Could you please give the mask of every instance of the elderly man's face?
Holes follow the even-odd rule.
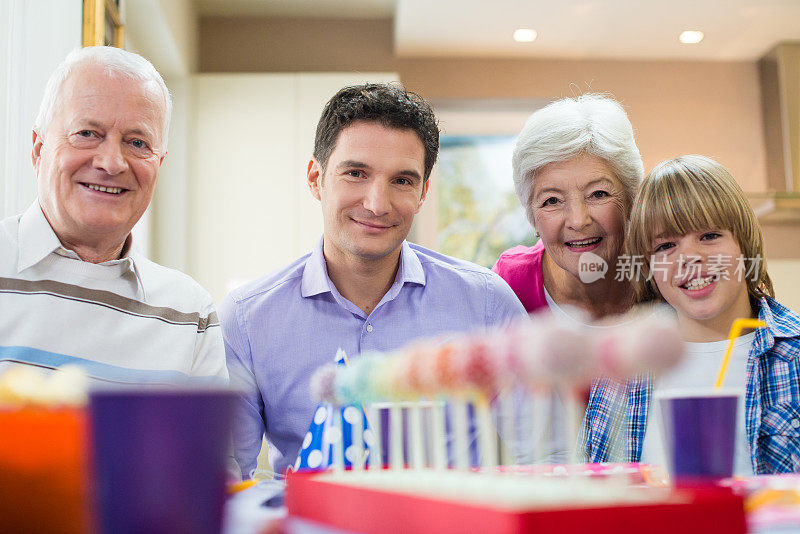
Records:
[[[165,110],[164,99],[154,82],[141,82],[119,77],[109,77],[101,66],[84,65],[72,72],[62,87],[62,99],[46,132],[34,133],[33,162],[37,173],[39,201],[48,220],[61,241],[67,244],[91,247],[122,243],[151,201],[163,155],[162,127]]]

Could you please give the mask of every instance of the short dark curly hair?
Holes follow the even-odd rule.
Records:
[[[424,174],[424,182],[427,182],[437,157],[439,146],[439,129],[435,115],[430,105],[417,93],[406,91],[402,85],[395,83],[386,84],[369,83],[361,85],[346,86],[328,101],[323,111],[317,126],[313,156],[324,170],[337,141],[339,133],[356,121],[375,121],[386,127],[400,129],[410,129],[417,134],[425,149]]]

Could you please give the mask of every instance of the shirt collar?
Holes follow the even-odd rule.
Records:
[[[23,214],[20,219],[18,233],[19,251],[17,267],[18,273],[34,265],[55,251],[61,248],[61,243],[45,218],[37,199]]]
[[[400,272],[397,280],[402,284],[411,283],[424,286],[426,283],[426,276],[421,262],[416,254],[407,241],[403,241],[401,252]]]
[[[764,297],[760,299],[759,318],[767,323],[767,327],[757,329],[754,344],[754,348],[758,354],[768,351],[775,343],[775,339],[786,338],[795,338],[800,337],[800,321],[796,314],[770,297]]]
[[[332,291],[332,283],[328,275],[323,252],[323,246],[324,238],[320,238],[319,242],[307,260],[301,283],[301,294],[304,298]],[[405,282],[425,286],[426,280],[425,273],[420,260],[407,241],[403,241],[401,249],[400,268],[394,283],[387,293],[388,297],[393,298]]]
[[[20,219],[18,233],[19,253],[17,265],[17,272],[19,273],[37,264],[47,257],[52,253],[78,261],[82,261],[74,251],[64,248],[60,241],[44,215],[37,198],[33,203],[23,214]],[[138,286],[142,296],[146,296],[144,286],[139,268],[136,261],[138,254],[135,250],[132,235],[130,233],[123,246],[121,258],[104,262],[97,265],[114,265],[126,263],[136,277]]]
[[[331,287],[332,283],[329,278],[323,252],[323,238],[321,237],[317,245],[309,257],[304,268],[301,286],[301,293],[302,297],[308,297],[331,291]]]

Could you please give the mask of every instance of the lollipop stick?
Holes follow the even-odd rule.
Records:
[[[382,467],[382,446],[381,419],[379,413],[379,409],[374,404],[370,404],[368,409],[369,415],[369,423],[372,439],[372,443],[368,443],[370,450],[367,459],[369,469],[376,469],[380,470]]]
[[[481,462],[481,467],[487,472],[493,469],[497,466],[497,433],[491,419],[491,414],[488,401],[485,395],[481,393],[477,397],[475,404],[477,425],[480,438]]]
[[[351,447],[350,462],[354,471],[361,471],[364,467],[364,457],[363,436],[364,432],[363,427],[364,414],[359,411],[357,416],[351,424]]]
[[[468,455],[469,457],[469,444],[468,431],[469,427],[468,420],[468,411],[467,402],[462,399],[455,399],[452,403],[452,425],[454,437],[454,448],[455,468],[461,470],[468,470],[469,466]]]
[[[568,414],[568,429],[567,436],[570,453],[570,463],[574,466],[580,463],[578,446],[577,442],[579,433],[583,418],[583,404],[579,397],[578,393],[571,388],[565,387],[563,391],[563,395],[565,399],[566,407]]]
[[[503,395],[499,395],[497,400],[498,402],[499,426],[501,430],[501,436],[504,445],[500,447],[501,460],[501,464],[506,465],[511,465],[515,463],[517,454],[516,445],[516,426],[514,423],[514,413],[513,390],[509,390]]]
[[[758,328],[767,326],[766,322],[757,319],[743,318],[734,320],[728,337],[729,341],[718,375],[715,385],[716,390],[721,388],[723,384],[732,351],[734,346],[735,340],[740,334],[742,329],[747,328]]]
[[[333,447],[333,467],[334,471],[340,472],[344,470],[344,462],[345,464],[343,441],[344,441],[343,426],[343,411],[340,407],[334,410],[332,417],[331,439]]]
[[[402,409],[399,403],[393,402],[389,410],[390,424],[389,440],[390,444],[389,450],[390,462],[390,468],[394,470],[403,470],[404,464],[402,425]]]
[[[533,437],[532,442],[534,445],[532,456],[534,463],[542,462],[548,455],[549,432],[548,427],[550,421],[551,403],[551,392],[549,388],[539,388],[534,390],[532,395],[533,419]]]
[[[411,467],[414,469],[422,469],[424,466],[424,450],[423,433],[421,411],[419,402],[413,402],[409,408],[409,428],[410,432],[409,441]]]
[[[444,402],[435,400],[432,404],[431,415],[431,423],[433,430],[431,433],[432,438],[433,462],[434,469],[443,470],[447,468],[447,457],[446,430],[444,409]]]

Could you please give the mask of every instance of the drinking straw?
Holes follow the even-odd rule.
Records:
[[[723,359],[715,385],[715,389],[721,388],[724,380],[732,351],[734,346],[735,340],[739,336],[742,329],[749,328],[767,327],[766,322],[761,320],[748,318],[738,318],[733,323],[728,337],[729,342]]]

